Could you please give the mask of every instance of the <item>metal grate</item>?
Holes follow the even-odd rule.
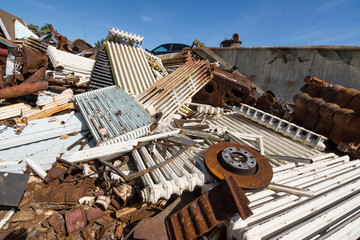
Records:
[[[81,94],[75,96],[75,100],[91,131],[97,144],[105,144],[119,142],[126,140],[138,138],[145,135],[150,132],[151,125],[154,121],[150,115],[135,101],[125,92],[120,88],[116,86],[112,86],[100,89]]]

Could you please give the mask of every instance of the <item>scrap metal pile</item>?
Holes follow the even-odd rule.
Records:
[[[114,29],[110,30],[102,46],[94,48],[79,40],[72,42],[50,27],[50,31],[29,33],[20,41],[4,34],[0,41],[0,239],[198,239],[296,239],[300,238],[355,239],[359,237],[360,211],[358,204],[360,197],[360,160],[331,150],[330,140],[346,153],[359,156],[360,91],[329,84],[316,78],[307,77],[302,93],[294,96],[295,110],[278,100],[273,92],[260,90],[251,81],[197,40],[192,48],[181,54],[185,57],[166,58],[166,69],[161,60],[140,48],[144,37]],[[198,54],[200,50],[208,55]]]

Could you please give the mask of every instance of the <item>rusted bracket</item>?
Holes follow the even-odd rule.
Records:
[[[208,55],[216,61],[218,62],[229,71],[234,73],[242,77],[246,77],[244,75],[234,68],[236,67],[229,64],[223,59],[215,53],[209,48],[207,47],[202,43],[199,40],[195,39],[193,43],[195,46],[200,48]],[[256,91],[261,95],[263,95],[265,92],[258,86],[252,82],[252,84],[255,88],[256,86]],[[209,58],[200,51],[196,51],[198,50],[194,49],[193,50],[202,57],[206,59]]]
[[[225,176],[225,180],[181,209],[167,218],[166,222],[171,232],[172,238],[177,240],[184,239],[188,240],[197,238],[207,232],[208,232],[216,226],[235,214],[239,213],[241,218],[245,219],[253,214],[251,210],[248,206],[250,202],[242,190],[237,184],[232,176],[229,177]]]

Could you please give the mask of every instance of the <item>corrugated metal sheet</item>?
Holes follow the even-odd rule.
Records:
[[[292,103],[292,98],[296,93],[300,92],[300,87],[304,85],[303,79],[307,76],[313,76],[323,79],[327,82],[335,84],[340,83],[345,87],[360,89],[360,81],[358,81],[360,74],[360,47],[332,46],[312,46],[308,47],[250,47],[228,48],[211,48],[214,52],[225,60],[231,65],[239,65],[239,71],[264,90],[272,90],[279,98]]]
[[[154,109],[157,111],[162,113],[162,117],[161,121],[165,121],[167,119],[186,102],[191,100],[192,95],[193,96],[210,81],[212,77],[210,65],[208,61],[193,61],[189,61],[172,73],[164,77],[154,84],[135,99],[146,109]]]
[[[138,138],[150,132],[150,126],[154,121],[150,115],[134,100],[125,92],[120,88],[116,86],[112,86],[100,89],[81,94],[75,96],[76,103],[79,107],[93,136],[98,144],[107,144],[115,142],[119,142],[130,139]]]
[[[229,237],[237,239],[316,239],[326,237],[332,238],[344,235],[346,239],[354,239],[358,237],[358,228],[355,224],[358,220],[359,216],[360,186],[360,160],[350,161],[348,156],[340,157],[336,156],[331,158],[310,164],[295,167],[292,165],[286,165],[273,169],[274,173],[273,182],[299,188],[307,189],[315,193],[314,198],[300,197],[280,192],[275,192],[269,189],[254,193],[248,193],[247,196],[251,202],[250,207],[254,215],[244,220],[234,217],[229,227]]]
[[[94,68],[91,76],[90,83],[93,87],[91,88],[97,89],[113,85],[115,85],[113,78],[111,67],[108,57],[107,52],[102,50],[100,50],[97,54],[97,55]]]

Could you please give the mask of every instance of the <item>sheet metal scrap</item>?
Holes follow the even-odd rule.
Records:
[[[252,148],[235,143],[225,142],[221,142],[213,145],[206,150],[205,155],[205,163],[207,167],[217,178],[222,179],[226,176],[233,176],[233,177],[239,186],[245,189],[257,189],[266,187],[270,182],[273,176],[272,167],[265,158]]]
[[[301,91],[304,92],[294,96],[295,108],[293,116],[295,121],[314,131],[329,137],[334,143],[339,144],[339,150],[345,150],[349,148],[357,149],[349,146],[354,146],[360,143],[360,91],[353,89],[327,83],[320,79],[307,76],[305,79],[306,84],[302,87]]]
[[[212,79],[212,70],[209,61],[205,60],[199,61],[194,61],[190,60],[172,73],[162,78],[145,91],[135,98],[144,108],[149,110],[154,109],[157,111],[162,113],[162,121],[166,120],[186,102],[190,100],[194,95]]]
[[[19,174],[3,172],[0,172],[0,206],[10,206],[17,207],[19,204],[21,200],[25,190],[26,185],[30,176],[26,174]]]
[[[135,101],[124,91],[120,87],[112,86],[85,93],[76,95],[75,100],[90,129],[97,144],[102,144],[106,142],[120,142],[125,140],[138,138],[143,136],[153,130],[157,125],[152,117]]]
[[[226,71],[218,67],[215,67],[213,73],[214,76],[212,80],[203,87],[193,98],[193,102],[201,103],[205,104],[209,104],[216,107],[223,107],[226,105],[235,106],[239,106],[239,103],[244,103],[250,105],[254,105],[257,99],[255,95],[256,88],[252,87],[250,80],[246,78]]]
[[[168,226],[171,230],[171,234],[174,239],[194,239],[208,232],[216,226],[237,213],[239,213],[243,220],[245,219],[253,214],[251,210],[248,206],[250,202],[234,180],[231,176],[229,178],[225,176],[225,180],[209,191],[199,197],[186,206],[169,217],[166,221]],[[227,202],[223,202],[225,198]]]
[[[35,200],[40,203],[49,204],[58,204],[75,205],[79,199],[89,193],[94,187],[94,179],[90,178],[87,178],[79,183],[59,183],[59,181],[52,181],[45,187],[35,195]],[[69,180],[68,178],[64,180]]]

